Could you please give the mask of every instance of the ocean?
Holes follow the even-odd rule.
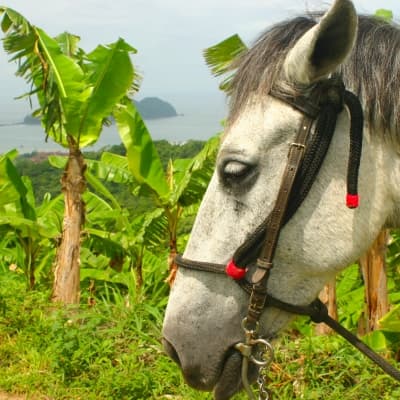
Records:
[[[179,115],[171,118],[147,120],[145,122],[154,141],[164,139],[177,144],[191,139],[200,140],[207,140],[222,130],[221,123],[226,115],[226,104],[222,95],[213,96],[203,95],[192,95],[188,96],[170,96],[174,99],[162,98],[174,105]],[[16,101],[12,103],[1,104],[0,124],[7,124],[0,127],[0,154],[15,148],[21,154],[35,152],[48,152],[64,150],[61,146],[49,139],[46,143],[44,129],[39,125],[28,125],[20,123],[30,111],[28,107],[23,107]],[[98,141],[92,146],[84,148],[83,151],[98,150],[108,145],[120,144],[120,140],[116,126],[105,127]]]

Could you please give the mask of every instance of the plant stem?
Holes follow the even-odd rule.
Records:
[[[70,148],[68,161],[61,181],[63,193],[65,194],[65,205],[63,227],[61,242],[57,250],[52,298],[52,302],[61,302],[65,304],[75,304],[79,303],[80,297],[80,252],[81,230],[84,223],[85,206],[83,201],[82,196],[86,188],[86,181],[84,175],[86,167],[85,161],[79,148],[75,142],[70,136],[69,140]]]

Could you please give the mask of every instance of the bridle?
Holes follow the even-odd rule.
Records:
[[[311,320],[318,323],[323,322],[345,338],[395,379],[400,381],[400,372],[332,318],[328,314],[326,306],[318,299],[305,306],[290,304],[268,295],[267,286],[280,233],[285,224],[289,221],[306,197],[319,171],[328,150],[335,128],[338,115],[346,105],[350,115],[350,153],[348,162],[346,203],[349,208],[356,208],[359,204],[357,187],[362,145],[363,115],[361,104],[354,94],[346,90],[340,77],[337,75],[317,83],[308,96],[296,95],[275,88],[271,90],[270,95],[288,104],[302,113],[302,119],[294,141],[289,146],[287,161],[274,207],[267,217],[235,252],[230,262],[226,265],[190,260],[178,255],[175,260],[179,267],[230,275],[250,296],[247,314],[242,323],[246,338],[244,343],[240,343],[235,347],[243,354],[242,373],[243,384],[250,398],[254,398],[247,379],[248,362],[253,362],[262,369],[270,364],[272,356],[272,347],[266,340],[258,337],[259,319],[265,307],[274,307],[290,313],[309,316]],[[264,349],[271,356],[265,361],[260,360],[252,354],[253,348],[263,345]],[[260,398],[268,399],[268,392],[260,383]],[[259,255],[254,259],[255,254]]]

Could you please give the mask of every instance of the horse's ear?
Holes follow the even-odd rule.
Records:
[[[357,32],[357,26],[358,18],[354,7],[351,1],[347,0],[336,0],[330,9],[323,17],[320,22],[304,34],[289,52],[284,63],[284,72],[287,80],[302,84],[310,84],[330,74],[341,64],[352,49]]]

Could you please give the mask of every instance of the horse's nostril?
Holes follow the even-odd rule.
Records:
[[[169,341],[164,338],[163,337],[162,342],[163,346],[165,351],[170,358],[180,366],[181,366],[181,363],[177,352],[174,347]]]

